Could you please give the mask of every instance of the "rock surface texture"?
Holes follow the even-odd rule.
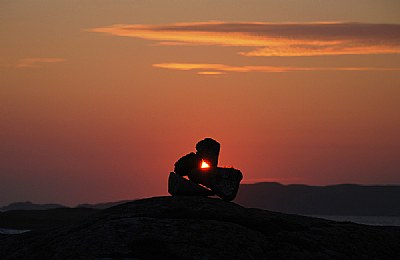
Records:
[[[400,229],[395,227],[377,227],[360,225],[349,223],[341,223],[313,218],[272,212],[264,210],[243,208],[237,204],[207,197],[191,196],[178,196],[174,197],[158,197],[139,200],[110,208],[99,212],[78,223],[68,226],[38,231],[34,231],[18,235],[0,235],[0,259],[400,259]]]
[[[215,195],[214,192],[189,180],[188,180],[177,174],[173,172],[171,172],[168,179],[168,192],[171,194],[179,196],[179,195],[200,196],[211,196]]]

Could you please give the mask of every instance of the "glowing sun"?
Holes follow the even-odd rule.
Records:
[[[206,163],[203,159],[200,167],[203,169],[211,168],[210,167],[210,166],[207,162]]]

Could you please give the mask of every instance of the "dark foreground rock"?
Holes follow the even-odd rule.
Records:
[[[189,180],[173,172],[171,172],[169,176],[168,183],[168,192],[172,195],[180,195],[201,196],[211,196],[216,195],[212,191]]]
[[[15,210],[4,212],[0,212],[0,228],[18,229],[27,230],[46,229],[55,227],[60,226],[70,225],[98,212],[99,210],[88,208],[68,208],[60,208],[44,210]]]
[[[0,259],[400,259],[400,228],[367,226],[350,223],[340,223],[326,220],[272,212],[264,210],[244,208],[236,204],[206,197],[158,197],[134,201],[99,212],[76,224],[64,227],[30,232],[18,235],[0,236]]]

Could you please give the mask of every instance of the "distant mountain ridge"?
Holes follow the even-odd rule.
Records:
[[[62,208],[71,208],[61,204],[38,204],[27,201],[25,202],[17,202],[11,203],[8,205],[0,208],[0,212],[3,212],[17,210],[44,210]],[[123,200],[119,201],[111,202],[98,203],[90,204],[86,203],[82,204],[78,204],[75,208],[81,208],[100,209],[104,209],[128,202],[130,202],[133,200]]]
[[[90,204],[86,203],[77,205],[76,208],[84,208],[101,209],[106,209],[115,206],[125,203],[134,201],[132,200],[120,200],[122,201],[110,202],[98,203],[94,204]]]
[[[6,206],[0,208],[0,212],[15,210],[43,210],[59,208],[66,208],[66,206],[59,204],[36,204],[29,201],[25,201],[27,202],[18,202],[12,203]]]
[[[284,185],[279,183],[269,182],[252,184],[242,184],[235,202],[246,207],[254,207],[287,213],[309,215],[331,215],[364,216],[400,216],[400,186],[388,186],[380,185],[368,186],[352,184],[345,184],[325,186],[312,186],[296,184],[290,185]]]

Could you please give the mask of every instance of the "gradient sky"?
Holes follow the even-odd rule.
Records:
[[[86,202],[112,201],[167,194],[167,176],[177,158],[194,150],[195,143],[205,137],[213,137],[221,143],[220,165],[239,168],[244,173],[244,182],[274,181],[318,185],[345,183],[376,184],[400,184],[400,1],[350,0],[327,1],[207,0],[140,0],[34,1],[2,0],[0,7],[0,206],[15,201],[29,200],[39,203],[59,202],[69,205]]]

